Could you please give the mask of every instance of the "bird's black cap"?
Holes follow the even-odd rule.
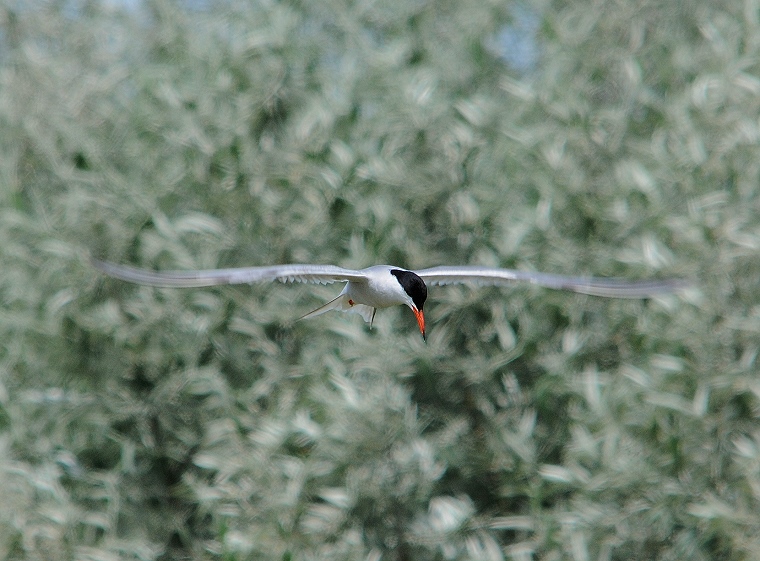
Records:
[[[427,297],[427,287],[421,277],[410,271],[398,269],[393,269],[389,272],[396,277],[399,283],[407,294],[411,297],[412,301],[418,310],[422,311]]]

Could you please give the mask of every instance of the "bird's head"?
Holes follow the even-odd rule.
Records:
[[[406,304],[414,312],[423,340],[426,340],[425,322],[423,312],[423,307],[427,297],[427,287],[421,277],[410,271],[399,269],[392,269],[390,272],[397,280],[408,297]]]

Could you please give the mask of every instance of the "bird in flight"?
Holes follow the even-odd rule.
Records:
[[[398,305],[407,305],[415,315],[422,338],[427,338],[423,311],[428,285],[471,284],[482,286],[510,284],[514,282],[525,282],[544,287],[602,297],[638,299],[674,292],[689,286],[684,280],[676,279],[629,281],[622,279],[589,278],[475,266],[440,266],[414,271],[387,265],[380,265],[358,270],[347,269],[331,265],[295,264],[219,269],[158,272],[92,259],[93,266],[108,276],[134,283],[158,287],[206,287],[220,285],[247,284],[276,281],[324,284],[346,282],[342,292],[333,300],[305,315],[301,319],[311,318],[331,310],[358,313],[371,325],[377,309]]]

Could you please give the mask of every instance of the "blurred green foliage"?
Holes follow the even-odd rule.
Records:
[[[0,557],[7,559],[330,559],[599,559],[755,559],[760,557],[760,385],[757,374],[760,287],[760,6],[755,2],[478,2],[474,1],[146,2],[2,2],[0,6],[0,287]],[[173,291],[133,286],[99,276],[87,263],[87,254],[158,270],[313,261],[357,268],[383,262],[413,268],[462,263],[635,278],[685,276],[697,285],[682,295],[639,302],[606,300],[517,286],[512,290],[436,287],[427,305],[430,341],[422,343],[411,315],[400,309],[381,311],[371,332],[358,317],[332,313],[304,323],[293,321],[337,293],[336,287],[262,286]]]

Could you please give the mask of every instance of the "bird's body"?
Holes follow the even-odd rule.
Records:
[[[633,281],[614,279],[587,278],[474,266],[443,266],[414,271],[387,265],[380,265],[358,270],[347,269],[330,265],[301,264],[205,270],[156,272],[93,259],[93,265],[107,275],[134,283],[162,287],[202,287],[231,284],[248,284],[277,280],[283,282],[304,282],[321,284],[347,282],[342,291],[334,300],[302,317],[308,318],[333,310],[359,313],[370,325],[377,309],[406,304],[414,313],[421,332],[425,338],[423,306],[427,296],[427,284],[437,285],[471,283],[477,285],[505,285],[520,281],[560,290],[567,290],[590,295],[617,298],[647,298],[658,294],[674,292],[688,285],[679,279]]]
[[[406,303],[405,294],[399,294],[399,284],[398,279],[388,272],[402,269],[385,265],[378,265],[360,271],[366,275],[367,282],[348,281],[343,292],[347,297],[359,303],[376,308],[383,308]]]

